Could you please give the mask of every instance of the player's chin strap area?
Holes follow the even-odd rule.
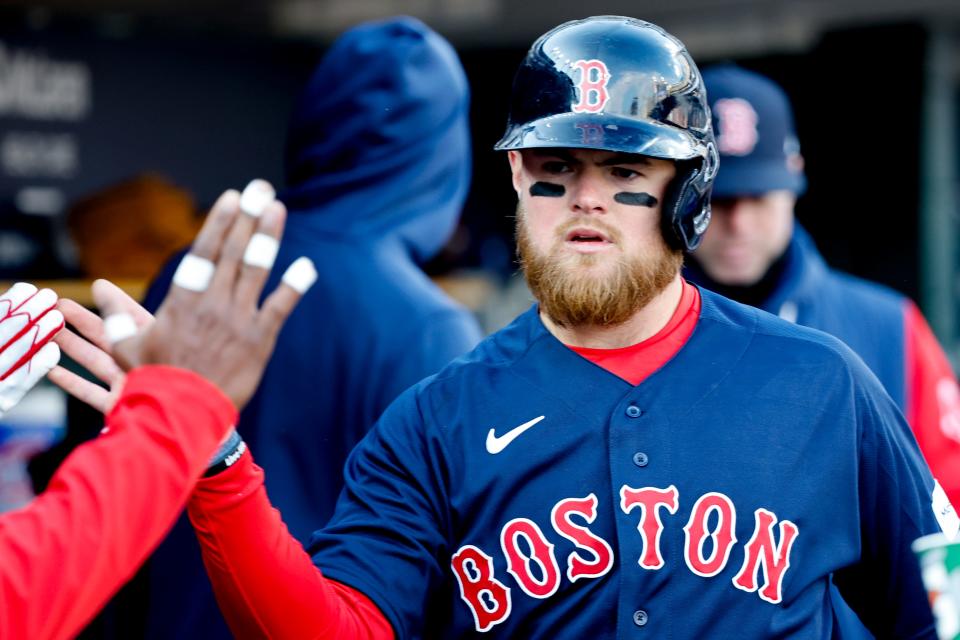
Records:
[[[219,474],[235,464],[242,456],[248,447],[234,427],[230,432],[210,461],[204,477],[210,477]]]

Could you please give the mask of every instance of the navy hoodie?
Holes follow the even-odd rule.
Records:
[[[420,265],[439,252],[452,233],[468,190],[471,170],[467,80],[451,45],[413,18],[398,18],[354,27],[334,43],[313,75],[292,117],[286,152],[287,189],[278,196],[290,210],[279,255],[265,292],[273,290],[285,268],[299,256],[310,256],[320,276],[286,323],[256,395],[242,414],[239,429],[265,472],[267,491],[293,535],[304,542],[329,519],[342,484],[342,466],[347,455],[393,399],[410,386],[476,345],[482,335],[472,315],[445,295],[421,270]],[[215,604],[190,526],[183,517],[151,561],[148,638],[230,637]],[[151,289],[147,307],[156,309],[166,291],[178,260],[173,260]]]

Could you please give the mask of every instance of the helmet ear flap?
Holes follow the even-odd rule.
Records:
[[[677,175],[669,186],[664,202],[662,217],[664,235],[671,247],[690,252],[698,247],[711,218],[710,189],[716,170],[716,155],[715,151],[702,160],[698,159],[677,162]]]

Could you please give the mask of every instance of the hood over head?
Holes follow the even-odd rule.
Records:
[[[360,25],[343,34],[332,46],[315,71],[295,109],[288,134],[286,153],[287,190],[280,196],[294,216],[308,214],[307,227],[334,236],[398,237],[419,263],[438,253],[453,231],[468,190],[471,171],[471,151],[468,119],[469,87],[457,54],[446,40],[414,18],[402,17]]]

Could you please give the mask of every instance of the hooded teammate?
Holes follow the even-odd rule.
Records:
[[[399,396],[353,453],[345,466],[346,485],[331,522],[317,532],[305,553],[285,530],[263,487],[263,474],[246,453],[229,469],[200,481],[189,508],[219,601],[236,635],[274,638],[455,638],[482,635],[506,638],[833,638],[831,579],[874,631],[893,637],[934,638],[933,622],[910,543],[922,534],[957,527],[895,406],[860,360],[839,341],[688,285],[679,275],[683,249],[694,249],[706,227],[717,156],[700,74],[681,43],[654,25],[630,18],[602,16],[560,25],[536,41],[516,76],[507,133],[496,147],[506,151],[518,200],[518,244],[528,282],[539,303],[463,357]]]
[[[300,255],[309,256],[317,266],[319,280],[285,327],[259,389],[242,415],[239,428],[269,475],[268,486],[292,534],[305,545],[318,524],[329,520],[342,485],[342,468],[347,455],[400,392],[472,348],[482,337],[473,316],[431,282],[420,267],[440,250],[453,231],[469,187],[471,159],[467,81],[455,51],[441,36],[413,18],[398,18],[359,25],[339,38],[324,56],[298,102],[287,134],[287,189],[278,196],[291,209],[277,261],[281,268]],[[231,638],[214,599],[190,525],[184,517],[154,556],[149,569],[148,638]],[[169,285],[172,268],[153,286],[146,306],[154,309]]]

